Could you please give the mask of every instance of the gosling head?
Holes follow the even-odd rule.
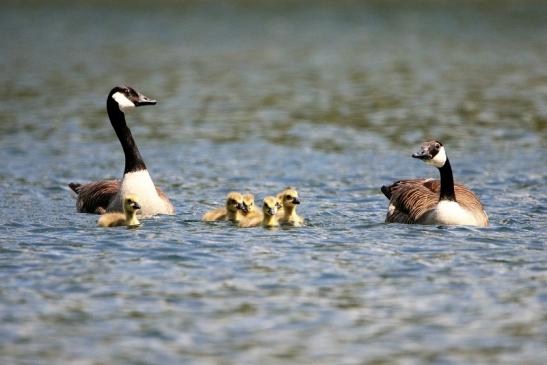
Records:
[[[226,199],[226,207],[227,211],[234,213],[235,213],[239,210],[243,211],[243,197],[240,193],[236,192],[233,192],[229,193]]]
[[[283,207],[292,208],[301,203],[300,198],[299,200],[298,192],[293,188],[288,188],[281,193],[279,198],[278,199],[280,200]]]
[[[242,203],[243,207],[242,211],[245,215],[253,210],[254,210],[255,205],[254,196],[253,194],[244,194],[242,198],[243,198],[243,202]]]
[[[139,203],[138,202],[138,198],[135,194],[130,194],[125,197],[123,202],[124,204],[124,210],[126,213],[131,215],[138,211],[141,207]]]
[[[140,93],[131,87],[127,86],[116,86],[110,91],[107,102],[108,104],[112,101],[116,104],[121,112],[125,112],[133,108],[146,105],[156,105],[156,100],[151,99]]]
[[[441,142],[434,140],[422,143],[420,151],[411,155],[413,156],[411,157],[419,159],[423,161],[427,164],[435,167],[440,168],[444,166],[447,160],[447,156],[444,147]]]
[[[270,196],[268,196],[264,198],[263,208],[263,212],[265,216],[275,216],[277,212],[281,207],[281,205],[276,197]]]

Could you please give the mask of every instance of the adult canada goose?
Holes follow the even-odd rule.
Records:
[[[138,198],[132,194],[128,194],[123,200],[124,204],[123,205],[124,213],[117,212],[107,213],[101,215],[98,221],[98,226],[105,227],[125,226],[132,227],[141,225],[136,216],[137,211],[142,208],[141,207],[138,202]]]
[[[165,194],[159,189],[155,187],[138,148],[126,123],[124,112],[133,108],[146,105],[153,105],[157,102],[145,96],[127,86],[116,86],[110,92],[107,98],[107,112],[113,128],[121,144],[125,158],[125,167],[122,180],[105,180],[86,184],[70,183],[69,187],[77,194],[77,212],[94,213],[102,214],[103,212],[123,211],[122,196],[132,193],[138,195],[140,199],[141,211],[142,216],[150,216],[158,214],[175,214],[175,209]]]
[[[427,164],[438,168],[440,175],[440,180],[426,179],[418,179],[400,180],[389,186],[382,186],[381,190],[390,202],[385,222],[390,223],[458,225],[467,225],[485,227],[489,224],[488,217],[481,203],[475,194],[468,188],[461,184],[454,184],[452,170],[444,147],[441,142],[434,140],[422,143],[420,152],[414,153],[412,157],[422,160]]]
[[[262,215],[258,215],[251,217],[243,219],[238,226],[247,228],[248,227],[255,227],[261,225],[266,228],[276,227],[279,226],[277,215],[278,209],[280,209],[281,205],[279,201],[276,197],[272,196],[268,196],[264,198],[262,213]]]
[[[278,213],[279,219],[279,223],[291,225],[296,226],[302,226],[304,222],[304,219],[296,213],[296,208],[301,202],[299,198],[298,193],[294,188],[289,187],[277,195],[277,198],[280,202],[282,206],[282,211]]]
[[[240,193],[236,192],[230,192],[226,199],[225,207],[215,209],[207,212],[203,215],[202,220],[207,221],[212,221],[229,220],[235,222],[239,222],[242,218],[242,211],[245,209],[243,205],[243,197]]]

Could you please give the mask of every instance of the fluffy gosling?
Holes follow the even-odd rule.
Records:
[[[272,196],[268,196],[264,198],[262,214],[256,215],[250,218],[241,220],[238,226],[246,228],[252,227],[256,227],[261,225],[266,228],[276,227],[279,226],[278,219],[276,215],[281,206],[277,198]]]
[[[97,223],[101,227],[106,227],[125,226],[132,227],[141,225],[136,216],[137,211],[141,209],[141,207],[136,196],[131,193],[124,198],[123,203],[123,207],[124,213],[117,212],[107,213],[101,215]]]
[[[243,218],[242,211],[244,210],[243,203],[243,197],[240,193],[236,192],[232,192],[227,195],[225,207],[212,210],[207,212],[203,215],[202,220],[207,221],[212,221],[229,220],[235,222],[239,221]]]
[[[300,204],[301,202],[299,198],[298,193],[294,188],[288,188],[277,195],[277,199],[281,202],[283,208],[282,212],[278,213],[279,219],[279,223],[284,224],[296,226],[302,226],[304,222],[304,218],[300,216],[296,213],[296,206]]]

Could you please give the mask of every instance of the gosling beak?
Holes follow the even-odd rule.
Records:
[[[422,160],[430,160],[432,157],[428,150],[422,150],[421,152],[415,153],[412,154],[412,157],[415,158]]]
[[[272,208],[268,208],[267,211],[268,215],[273,216],[277,213],[276,210],[277,209]]]
[[[245,208],[243,204],[239,203],[237,203],[236,207],[238,210],[245,211]]]
[[[138,95],[138,99],[135,103],[135,106],[151,105],[155,105],[157,103],[156,100],[149,98],[148,97],[144,95],[139,93]]]
[[[141,205],[137,202],[134,202],[132,205],[132,207],[136,210],[141,209]]]
[[[294,198],[293,200],[293,204],[297,204],[297,205],[301,203],[299,199],[300,198]]]
[[[243,213],[248,213],[249,211],[249,209],[247,205],[243,203],[242,205],[241,203],[241,209]]]

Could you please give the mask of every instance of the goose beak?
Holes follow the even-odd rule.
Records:
[[[297,205],[301,203],[299,199],[300,198],[294,198],[293,200],[293,204],[297,204]]]
[[[135,202],[132,204],[132,207],[136,210],[141,209],[141,207],[139,203]]]
[[[236,206],[237,209],[243,211],[245,211],[244,205],[240,203],[239,202]]]
[[[247,205],[245,204],[241,204],[240,206],[242,207],[240,209],[243,211],[241,212],[248,213],[249,211],[249,209]]]
[[[149,98],[148,97],[144,95],[139,93],[137,103],[136,101],[135,106],[151,105],[155,105],[157,103],[156,100]]]
[[[415,158],[422,160],[430,160],[432,157],[428,150],[422,150],[421,152],[415,153],[412,154],[412,157]]]

